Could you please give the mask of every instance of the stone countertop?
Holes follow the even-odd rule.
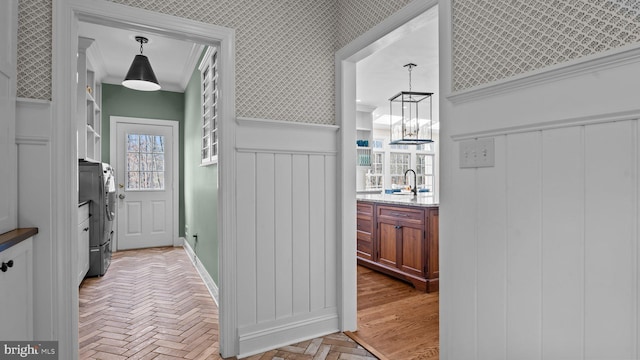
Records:
[[[434,202],[431,197],[424,196],[419,193],[417,197],[412,194],[357,194],[356,197],[357,201],[361,201],[379,203],[384,203],[402,205],[412,206],[427,207],[437,207],[440,205]]]

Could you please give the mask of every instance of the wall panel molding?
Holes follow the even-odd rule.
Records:
[[[444,97],[455,104],[460,104],[471,101],[483,99],[517,90],[536,86],[541,84],[554,82],[559,80],[583,75],[598,71],[612,68],[633,63],[640,61],[640,42],[619,48],[600,53],[595,54],[563,63],[554,65],[478,86],[464,90],[451,92]]]
[[[16,140],[18,156],[18,224],[22,227],[38,227],[39,231],[33,244],[34,284],[34,317],[34,339],[55,340],[54,317],[55,291],[54,260],[50,255],[55,252],[52,236],[52,198],[53,189],[51,184],[53,168],[51,161],[51,101],[18,98],[16,102]]]
[[[474,214],[449,213],[449,218],[456,217],[455,233],[449,232],[452,246],[457,246],[453,274],[456,311],[465,313],[466,317],[453,316],[448,323],[456,332],[454,339],[470,344],[459,349],[449,349],[454,358],[525,358],[530,356],[547,359],[572,358],[636,358],[640,341],[638,332],[640,303],[638,270],[640,266],[638,229],[640,225],[638,214],[640,139],[640,122],[637,111],[589,116],[588,120],[568,122],[554,127],[535,125],[514,131],[496,131],[496,167],[460,170],[457,163],[453,164],[459,180],[449,186],[456,191],[448,201],[457,205],[466,204]],[[477,333],[462,333],[462,328],[471,326],[469,312],[476,313]],[[475,286],[477,299],[464,300],[460,295]],[[470,252],[475,253],[476,263],[457,260]],[[466,273],[480,274],[471,282]]]
[[[287,318],[286,321],[280,321],[241,328],[239,330],[240,352],[240,357],[246,357],[263,352],[267,349],[272,349],[318,337],[339,331],[338,324],[337,308],[329,308],[302,315]]]
[[[236,149],[240,152],[263,152],[276,153],[337,155],[337,133],[340,127],[333,125],[325,125],[251,118],[237,118],[238,124],[236,142]]]
[[[500,128],[482,131],[457,134],[450,136],[454,141],[458,141],[495,136],[510,135],[535,131],[540,131],[581,126],[640,119],[640,108],[627,111],[612,113],[582,116],[570,118],[559,119],[518,126]]]
[[[239,353],[241,358],[285,345],[325,335],[339,330],[339,316],[336,304],[338,281],[336,274],[336,248],[337,216],[335,210],[337,195],[337,127],[259,119],[238,119],[236,143],[236,184],[237,222],[236,229],[239,249],[237,282]]]

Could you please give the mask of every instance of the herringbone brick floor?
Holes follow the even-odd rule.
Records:
[[[220,359],[218,339],[218,309],[196,271],[182,248],[152,248],[113,253],[112,264],[103,278],[85,278],[80,288],[79,341],[80,359]],[[252,356],[250,360],[289,359],[365,360],[376,358],[342,333],[303,342],[265,353]]]

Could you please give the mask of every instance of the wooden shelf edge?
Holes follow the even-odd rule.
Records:
[[[1,234],[0,235],[0,252],[1,252],[29,238],[37,234],[39,228],[33,227],[31,228],[20,228]]]
[[[376,349],[369,343],[360,337],[357,333],[357,331],[355,332],[346,331],[343,333],[364,348],[370,353],[376,357],[380,360],[390,360],[390,359]]]

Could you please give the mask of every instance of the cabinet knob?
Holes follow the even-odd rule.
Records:
[[[2,266],[1,264],[0,269],[2,272],[6,272],[8,269],[9,268],[13,267],[14,262],[12,261],[14,260],[10,260],[7,262],[2,262]]]
[[[395,229],[400,229],[403,227],[401,225],[397,225],[396,224]]]

